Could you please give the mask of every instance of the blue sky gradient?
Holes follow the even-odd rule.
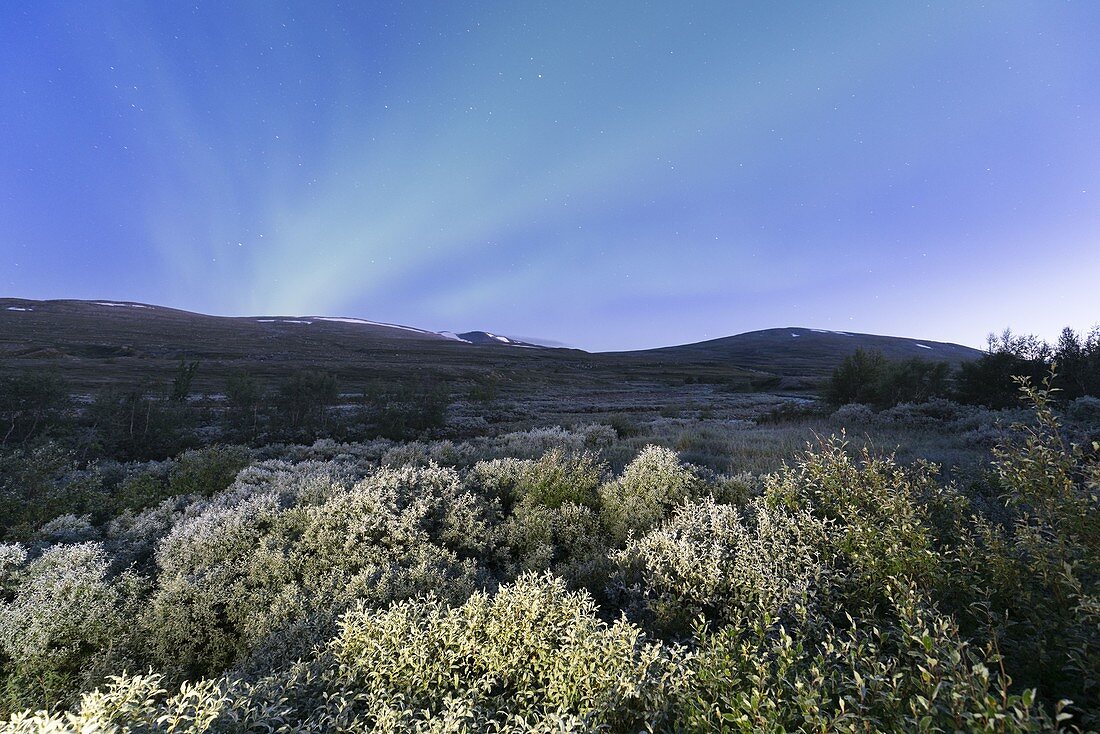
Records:
[[[483,329],[597,349],[645,348],[791,324],[983,344],[986,333],[1008,327],[1053,338],[1064,324],[1084,330],[1100,320],[1100,6],[1089,2],[908,3],[572,2],[533,3],[6,2],[0,12],[0,291],[10,296],[130,299],[217,314],[319,314],[353,316],[443,330]]]

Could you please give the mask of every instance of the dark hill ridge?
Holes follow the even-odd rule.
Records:
[[[877,350],[890,359],[922,358],[931,361],[943,361],[954,365],[976,359],[983,354],[980,350],[952,343],[888,336],[797,327],[787,327],[762,330],[690,344],[647,350],[639,353],[677,359],[718,360],[744,368],[787,375],[820,376],[827,374],[856,349]]]
[[[0,371],[50,370],[62,372],[76,384],[91,387],[105,383],[162,382],[171,376],[182,359],[203,361],[196,389],[219,390],[226,375],[244,368],[259,376],[274,378],[293,369],[322,368],[336,373],[350,390],[375,379],[406,379],[469,380],[491,372],[520,387],[598,385],[617,390],[624,383],[656,385],[694,383],[721,384],[733,389],[748,389],[771,377],[791,378],[784,385],[806,387],[827,374],[858,347],[880,350],[890,358],[921,357],[955,363],[979,357],[980,350],[941,342],[793,327],[760,331],[686,345],[630,352],[589,353],[574,349],[550,348],[487,332],[437,333],[412,327],[353,318],[310,316],[219,317],[133,302],[64,300],[38,301],[0,298]]]

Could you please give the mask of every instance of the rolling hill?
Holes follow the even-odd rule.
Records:
[[[946,362],[953,365],[976,359],[983,353],[979,350],[956,344],[929,340],[797,327],[788,327],[753,331],[733,336],[684,345],[660,348],[636,353],[682,361],[717,361],[748,369],[791,377],[823,377],[856,349],[876,350],[893,360],[915,358]]]
[[[90,388],[113,382],[157,382],[169,377],[182,359],[203,362],[196,389],[217,390],[227,375],[244,368],[260,377],[278,377],[293,369],[322,368],[336,373],[344,386],[357,387],[376,379],[476,380],[488,374],[525,393],[543,386],[600,386],[608,390],[643,383],[650,387],[691,382],[725,385],[729,389],[751,389],[766,384],[795,390],[811,388],[857,347],[880,350],[890,358],[922,357],[954,364],[980,356],[978,349],[934,341],[793,327],[758,331],[691,344],[630,352],[587,353],[581,350],[543,347],[485,331],[439,333],[408,326],[345,317],[301,316],[220,317],[132,302],[63,300],[0,299],[0,371],[47,370],[61,373],[75,385]]]

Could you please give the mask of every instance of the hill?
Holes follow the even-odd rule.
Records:
[[[745,369],[785,376],[810,378],[827,376],[843,359],[858,349],[881,351],[889,359],[921,358],[931,361],[942,361],[954,365],[981,357],[981,350],[956,344],[930,340],[796,327],[787,327],[762,330],[690,344],[653,349],[635,353],[676,361],[719,362]]]
[[[691,344],[629,352],[588,353],[581,350],[544,347],[483,331],[438,333],[414,327],[352,318],[317,316],[222,317],[133,302],[64,300],[0,299],[0,371],[47,370],[61,373],[75,386],[86,390],[117,382],[129,384],[164,382],[183,360],[199,360],[203,364],[194,387],[216,392],[230,373],[244,369],[261,378],[276,379],[296,369],[321,368],[335,373],[349,391],[376,380],[479,381],[489,374],[506,388],[527,394],[550,386],[626,393],[643,386],[648,390],[687,383],[721,385],[724,389],[747,390],[763,387],[808,390],[858,347],[880,350],[890,358],[921,357],[955,364],[981,355],[978,350],[943,342],[792,327],[759,331]]]

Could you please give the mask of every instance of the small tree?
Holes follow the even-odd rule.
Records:
[[[1015,376],[1026,376],[1036,382],[1042,379],[1049,368],[1051,356],[1051,348],[1035,336],[1017,336],[1007,329],[998,337],[990,333],[987,352],[976,360],[963,363],[956,380],[956,397],[960,402],[998,408],[1015,407],[1018,403],[1018,392],[1014,380]]]
[[[249,420],[253,428],[257,425],[260,404],[263,394],[263,389],[259,382],[251,375],[243,371],[239,371],[229,376],[226,381],[225,388],[226,398],[231,410],[238,422],[243,423]]]
[[[51,374],[26,373],[0,379],[0,447],[11,441],[25,441],[38,436],[56,426],[63,416],[68,403],[69,393],[66,385],[61,378]]]
[[[450,404],[450,395],[444,386],[425,381],[418,383],[397,383],[375,384],[364,392],[364,402],[370,417],[382,437],[398,440],[414,438],[429,430],[442,427],[445,423],[447,409]]]
[[[182,359],[172,382],[169,398],[174,402],[181,403],[185,403],[191,390],[191,386],[200,363],[198,360],[188,362]]]
[[[842,405],[850,403],[877,403],[878,386],[888,363],[882,353],[874,350],[857,349],[854,353],[843,360],[834,371],[826,391],[826,398],[833,405]]]
[[[277,405],[282,415],[292,428],[311,427],[319,423],[324,425],[327,413],[327,408],[335,403],[339,396],[336,377],[329,372],[304,370],[296,373],[282,382],[278,388]]]
[[[944,362],[930,362],[917,357],[905,360],[888,363],[879,379],[876,392],[875,403],[883,407],[887,407],[903,403],[921,403],[946,394],[948,386],[949,366]]]

